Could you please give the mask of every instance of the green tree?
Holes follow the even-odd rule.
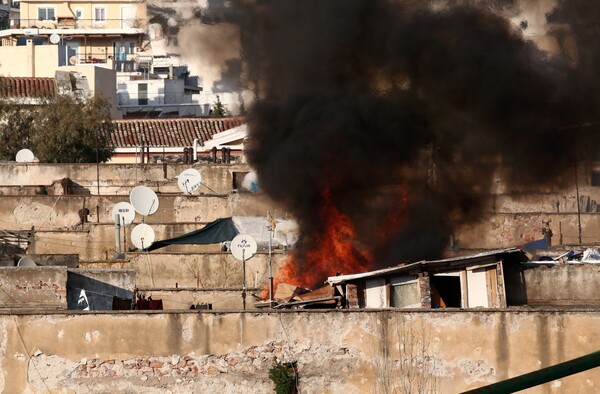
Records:
[[[228,116],[228,112],[225,106],[221,101],[219,96],[217,94],[216,99],[216,101],[212,106],[210,110],[210,116],[216,118],[220,118]]]
[[[14,160],[17,152],[25,148],[32,149],[32,132],[34,125],[37,110],[34,108],[13,104],[0,103],[0,159],[5,160]]]
[[[86,101],[81,100],[65,95],[60,95],[49,102],[43,109],[38,112],[37,127],[34,140],[35,153],[41,162],[60,163],[76,163],[105,162],[111,157],[113,151],[110,139],[110,134],[112,127],[109,103],[101,97],[94,97]]]
[[[3,102],[0,106],[0,141],[3,146],[0,150],[0,156],[4,159],[13,160],[18,149],[26,148],[31,149],[41,162],[56,163],[82,163],[105,162],[111,157],[113,150],[110,138],[113,126],[110,115],[110,104],[103,97],[96,97],[86,100],[79,99],[69,95],[57,95],[36,106],[7,102]]]

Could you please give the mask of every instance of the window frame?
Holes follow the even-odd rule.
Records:
[[[51,21],[53,17],[54,18],[56,19],[56,7],[54,6],[46,5],[42,5],[37,7],[37,16],[39,21],[39,18],[42,18],[42,15],[40,14],[42,10],[45,10],[45,17],[43,17],[42,21]],[[48,10],[52,10],[52,16],[49,16]]]
[[[93,8],[93,21],[96,23],[105,23],[107,20],[107,7],[103,5],[95,5]],[[103,10],[102,11],[101,19],[98,18],[98,12],[99,10]]]

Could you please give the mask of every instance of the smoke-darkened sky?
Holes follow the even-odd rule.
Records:
[[[318,213],[324,189],[329,190],[335,206],[352,219],[358,233],[357,243],[373,250],[375,265],[387,265],[409,260],[441,257],[456,224],[477,218],[499,164],[503,164],[504,182],[519,184],[553,183],[595,144],[596,128],[566,127],[595,121],[598,106],[597,71],[600,27],[596,26],[599,7],[592,1],[560,2],[549,18],[563,26],[552,34],[577,38],[578,58],[547,54],[522,36],[527,23],[516,26],[507,19],[519,10],[513,1],[472,2],[479,6],[452,5],[428,10],[421,2],[377,0],[276,0],[268,1],[232,1],[226,13],[216,19],[239,26],[241,36],[243,80],[257,95],[247,117],[251,135],[246,154],[257,171],[261,187],[275,200],[285,206],[299,220],[303,236],[294,261],[302,261],[303,254],[314,246],[314,236],[324,226]],[[382,239],[380,230],[394,214],[403,216],[401,227],[387,226]],[[564,53],[574,53],[564,45]]]

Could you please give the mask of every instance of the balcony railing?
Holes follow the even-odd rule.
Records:
[[[11,24],[10,28],[17,29],[37,28],[42,29],[144,29],[147,25],[147,20],[143,19],[107,19],[103,20],[87,19],[78,19],[71,17],[60,17],[49,20],[31,19],[17,19],[11,20]]]

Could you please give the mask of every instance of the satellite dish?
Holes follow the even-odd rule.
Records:
[[[17,152],[16,157],[16,161],[20,163],[26,163],[31,162],[35,160],[35,157],[32,151],[28,149],[22,149]]]
[[[50,43],[54,44],[58,44],[60,41],[60,36],[58,34],[54,33],[50,35],[49,39]]]
[[[135,210],[143,216],[148,216],[153,214],[157,211],[159,206],[159,202],[156,193],[151,189],[145,186],[137,186],[131,191],[130,196],[130,201],[133,206]]]
[[[131,241],[138,249],[143,250],[151,246],[155,239],[155,235],[154,231],[151,226],[143,223],[137,225],[132,229],[131,234]]]
[[[77,57],[75,56],[71,56],[69,59],[69,63],[72,65],[76,65],[77,61]]]
[[[28,256],[24,256],[18,261],[17,266],[22,267],[36,267],[37,265],[34,260],[30,257]]]
[[[254,193],[258,191],[259,187],[257,176],[256,172],[253,171],[246,174],[242,182],[242,186],[246,189]]]
[[[201,184],[201,174],[196,169],[190,168],[183,171],[178,177],[178,186],[181,191],[188,194],[191,194],[197,190],[198,190]]]
[[[257,250],[257,243],[255,239],[251,236],[246,234],[239,234],[232,240],[230,248],[232,254],[236,259],[241,261],[248,260],[256,254]]]
[[[119,224],[123,226],[129,226],[133,221],[135,217],[135,209],[130,203],[126,202],[119,202],[113,207],[112,214],[113,219],[115,224]]]

